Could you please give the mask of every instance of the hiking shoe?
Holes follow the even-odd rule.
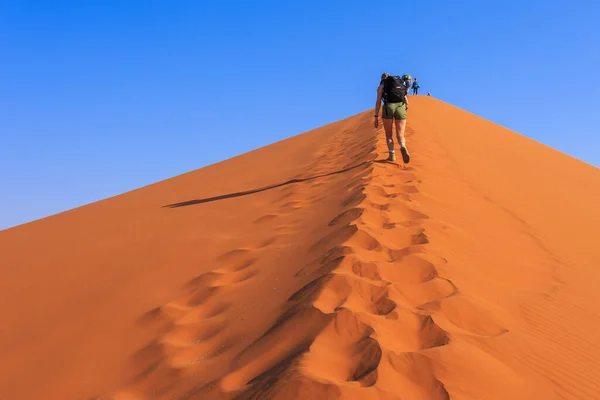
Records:
[[[410,161],[410,156],[406,147],[401,147],[401,151],[402,157],[404,163],[409,163]]]
[[[396,156],[395,152],[391,152],[390,151],[389,156],[386,160],[386,161],[390,161],[395,162],[396,160]]]

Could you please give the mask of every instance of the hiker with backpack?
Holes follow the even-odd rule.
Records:
[[[409,163],[410,157],[406,145],[404,134],[406,126],[408,103],[407,94],[412,82],[412,77],[406,74],[401,77],[397,76],[392,76],[388,73],[384,73],[381,77],[380,85],[377,89],[377,98],[374,118],[375,116],[374,124],[375,128],[379,128],[379,112],[382,106],[383,101],[383,110],[382,117],[389,153],[388,161],[396,161],[393,136],[393,126],[395,121],[397,139],[400,145],[400,149],[404,163]]]

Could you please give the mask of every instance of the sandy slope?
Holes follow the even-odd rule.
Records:
[[[408,167],[375,161],[386,157],[383,135],[371,128],[371,111],[224,162],[76,210],[0,232],[0,311],[3,318],[0,334],[0,399],[160,399],[295,398],[318,399],[533,399],[600,399],[600,297],[598,293],[600,254],[600,171],[593,167],[435,99],[411,98],[408,138],[413,159]]]

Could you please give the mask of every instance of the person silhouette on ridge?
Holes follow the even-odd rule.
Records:
[[[406,147],[406,141],[404,135],[407,119],[408,100],[406,96],[413,80],[409,73],[402,76],[392,76],[388,73],[384,73],[381,77],[380,83],[377,89],[377,96],[374,119],[374,124],[375,128],[379,128],[379,121],[378,116],[383,103],[383,109],[382,118],[389,154],[387,161],[396,161],[393,136],[393,126],[395,121],[397,138],[400,145],[400,149],[404,163],[409,163],[410,156]]]
[[[412,86],[413,91],[413,95],[418,95],[418,90],[420,87],[418,82],[418,78],[415,77]]]

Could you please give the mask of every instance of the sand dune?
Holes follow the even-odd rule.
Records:
[[[407,136],[412,157],[410,165],[381,162],[387,152],[382,130],[373,130],[370,111],[220,163],[81,208],[0,232],[1,273],[0,288],[0,399],[507,399],[600,399],[600,245],[600,170],[471,114],[429,97],[412,97]]]

